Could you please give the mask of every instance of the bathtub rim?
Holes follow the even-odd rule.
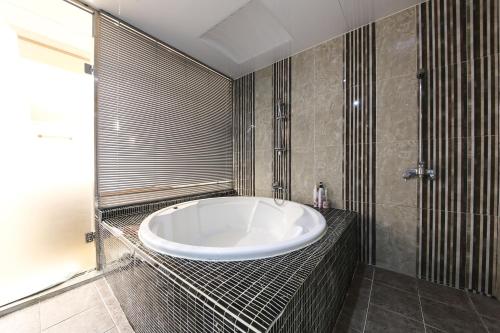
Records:
[[[326,233],[328,228],[325,217],[317,210],[301,203],[285,200],[284,202],[298,205],[314,217],[318,219],[318,225],[306,234],[301,237],[297,237],[291,240],[274,243],[271,245],[249,246],[225,247],[212,247],[191,245],[170,241],[160,237],[150,230],[149,225],[150,221],[156,216],[161,214],[162,212],[173,208],[191,204],[195,201],[209,201],[225,199],[233,200],[240,199],[247,199],[268,201],[274,199],[266,197],[230,196],[228,197],[219,197],[193,200],[169,206],[156,211],[147,216],[140,224],[138,232],[138,237],[143,246],[153,251],[163,255],[197,261],[220,262],[248,261],[275,257],[300,250],[313,244],[321,239]]]

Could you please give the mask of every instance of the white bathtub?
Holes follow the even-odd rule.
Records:
[[[285,201],[283,205],[279,206],[274,203],[273,199],[256,197],[221,197],[187,202],[160,210],[147,217],[141,224],[139,230],[139,238],[145,246],[157,252],[172,256],[205,261],[232,261],[247,260],[271,257],[297,250],[313,243],[321,238],[326,228],[326,223],[323,215],[311,208],[295,202]]]

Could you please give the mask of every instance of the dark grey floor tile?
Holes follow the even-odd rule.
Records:
[[[353,324],[353,319],[342,314],[341,314],[338,319],[334,329],[333,332],[336,333],[340,333],[355,332],[357,333],[362,331],[363,327],[359,330],[355,329],[352,324]],[[355,326],[360,326],[358,325],[357,325]]]
[[[365,264],[360,262],[357,267],[355,274],[356,275],[364,277],[368,279],[373,279],[374,267],[375,266]]]
[[[366,313],[368,306],[368,296],[362,296],[354,294],[348,294],[345,301],[341,314],[341,315],[350,322],[349,327],[360,331],[363,329],[366,317]]]
[[[417,282],[416,278],[402,274],[390,271],[376,267],[378,268],[375,268],[374,281],[376,281],[387,285],[396,288],[409,292],[413,293],[417,293]]]
[[[468,311],[473,310],[470,303],[465,291],[453,288],[422,280],[418,280],[418,287],[420,296],[426,298],[444,303],[461,308]]]
[[[418,296],[381,284],[375,282],[372,289],[371,299],[371,303],[382,307],[388,310],[398,313],[415,320],[422,321],[422,319]]]
[[[448,332],[476,332],[474,333],[486,332],[477,314],[473,311],[466,311],[459,308],[430,300],[429,299],[421,298],[422,308],[426,324]]]
[[[482,319],[487,328],[489,332],[490,333],[500,333],[500,320],[498,320],[486,317],[482,317]]]
[[[355,275],[352,281],[348,291],[348,294],[355,294],[355,295],[368,297],[370,293],[372,281],[363,277],[359,275]]]
[[[447,333],[444,331],[431,326],[427,325],[425,326],[426,332],[427,333]]]
[[[485,316],[499,320],[500,320],[500,302],[497,300],[483,295],[468,293],[476,309],[481,316]]]
[[[407,333],[416,332],[425,332],[423,323],[405,317],[392,312],[387,311],[382,308],[372,304],[369,308],[368,317],[366,324],[366,328],[364,332],[381,332],[385,333],[398,332],[409,332]]]

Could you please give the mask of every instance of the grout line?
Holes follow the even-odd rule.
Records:
[[[470,297],[469,292],[466,292],[467,296],[468,299],[470,304],[471,304],[473,309],[475,313],[478,317],[481,323],[485,329],[486,332],[489,332],[489,330],[487,326],[483,320],[483,319],[480,314],[476,308],[475,304],[473,303],[471,298]]]
[[[116,321],[108,306],[105,301],[103,296],[101,293],[101,292],[94,282],[94,287],[95,287],[99,295],[101,302],[105,307],[108,313],[114,324],[114,327],[117,328],[118,332],[120,332],[120,329],[119,329]],[[107,286],[107,283],[106,284]]]
[[[131,325],[121,306],[121,305],[106,279],[103,279],[105,286],[105,287],[109,292],[111,295],[112,301],[110,302],[116,302],[116,305],[118,305],[120,311],[119,315],[115,317],[110,313],[112,319],[118,331],[119,332],[123,332],[121,331],[119,323],[122,323],[133,332],[134,332],[134,330]],[[108,306],[104,300],[104,298],[103,297],[103,302],[107,308]]]
[[[367,319],[370,307],[371,297],[373,288],[375,271],[375,266],[371,266],[373,267],[372,278],[370,287],[370,291],[368,299],[368,303],[366,312],[365,317],[362,333],[364,333],[366,329]]]
[[[44,332],[48,330],[48,329],[58,325],[71,319],[82,314],[87,311],[95,308],[99,306],[100,305],[94,305],[84,310],[74,314],[58,322],[43,329],[41,329],[41,332]]]
[[[359,266],[361,263],[359,261],[355,268],[354,272],[351,278],[351,280],[349,284],[349,288],[348,288],[341,306],[340,311],[335,323],[334,328],[334,330],[339,322],[340,318],[342,315],[346,301],[352,286],[352,283],[356,275],[356,272],[359,267]]]
[[[384,306],[374,303],[374,306],[379,308],[386,312],[387,312],[391,313],[400,317],[402,317],[411,321],[419,323],[423,323],[422,321],[418,321],[417,319],[410,317],[407,316],[400,313],[387,308]]]
[[[412,296],[415,296],[415,293],[410,291],[399,288],[384,282],[385,281],[377,281],[377,284],[382,285],[382,286],[390,288],[394,290],[399,291]],[[417,297],[418,295],[418,284],[417,286]]]
[[[428,332],[427,331],[427,329],[425,321],[421,299],[420,292],[418,284],[418,280],[417,282],[417,293],[419,304],[420,312],[422,317],[422,321],[424,326],[424,333]]]
[[[50,328],[59,324],[67,320],[79,315],[88,310],[95,308],[97,305],[92,306],[84,309],[83,310],[73,314],[72,315],[61,320],[45,328],[42,328],[41,321],[41,307],[42,301],[39,301],[40,321],[40,328],[41,332],[45,331]],[[96,290],[98,292],[97,288],[95,286],[93,280],[92,282],[86,283],[78,287],[64,292],[47,299],[45,300],[49,300],[59,296],[67,292],[78,289],[89,284],[92,284]]]
[[[447,333],[447,332],[443,330],[431,325],[427,325],[427,327],[431,328],[436,331],[440,332]]]
[[[35,304],[38,304],[38,313],[39,329],[39,333],[43,332],[42,331],[41,316],[41,302],[39,301]]]

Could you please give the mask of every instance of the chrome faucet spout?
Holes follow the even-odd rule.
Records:
[[[425,165],[421,160],[418,164],[417,168],[407,169],[406,169],[403,174],[403,178],[406,182],[408,179],[415,178],[427,178],[431,180],[435,180],[435,173],[433,169],[427,169],[426,170]]]

